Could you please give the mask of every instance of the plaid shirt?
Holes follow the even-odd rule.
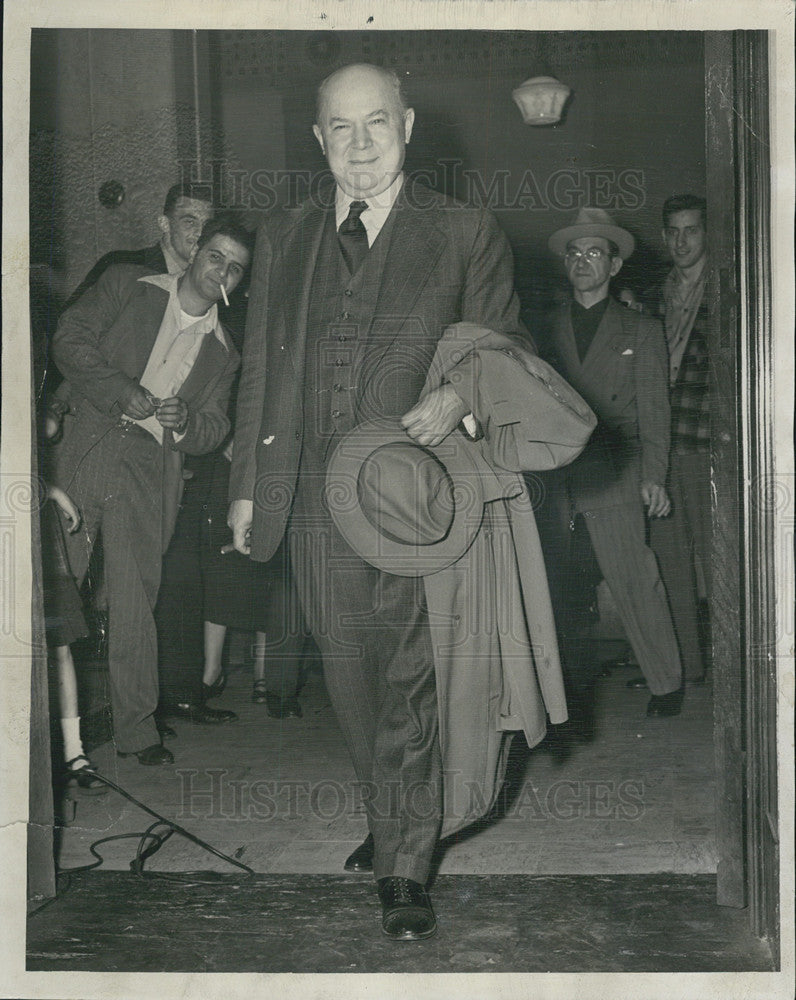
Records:
[[[682,453],[710,451],[709,356],[707,342],[707,306],[703,296],[698,309],[676,379],[671,387],[670,398],[672,422],[671,429],[671,444],[673,452]]]

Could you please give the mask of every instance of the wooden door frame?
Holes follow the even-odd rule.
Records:
[[[778,832],[776,770],[776,614],[774,599],[776,518],[774,467],[773,336],[771,298],[770,196],[768,34],[764,30],[705,34],[706,122],[706,163],[709,231],[715,272],[709,293],[712,378],[713,592],[711,602],[714,675],[714,741],[717,771],[717,901],[724,905],[749,906],[752,931],[769,940],[776,960],[778,953]]]

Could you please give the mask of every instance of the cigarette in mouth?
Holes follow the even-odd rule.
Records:
[[[224,302],[227,307],[229,307],[229,301],[224,283],[222,282],[220,285],[221,290]]]

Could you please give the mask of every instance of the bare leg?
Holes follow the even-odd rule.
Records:
[[[253,676],[255,683],[259,681],[264,681],[265,677],[265,660],[266,634],[258,630],[255,634],[254,660],[253,667]]]
[[[64,741],[64,760],[68,762],[82,757],[84,752],[80,735],[76,675],[73,657],[69,645],[55,647],[54,654],[57,670],[57,686],[59,715]]]
[[[207,621],[204,621],[204,666],[203,683],[208,686],[213,685],[220,675],[222,668],[221,664],[223,648],[227,630],[226,626]]]
[[[57,667],[58,683],[58,699],[61,718],[74,718],[79,716],[78,707],[76,673],[71,648],[67,645],[55,647],[54,654]]]
[[[91,792],[103,792],[107,787],[93,772],[93,765],[84,751],[80,733],[80,720],[78,706],[76,674],[73,657],[69,645],[55,647],[53,654],[57,670],[57,686],[60,722],[64,743],[64,760],[68,767],[67,771],[70,781]]]

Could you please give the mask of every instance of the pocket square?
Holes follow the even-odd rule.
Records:
[[[633,355],[634,353],[633,349],[628,348],[622,352],[622,356],[624,356]]]

